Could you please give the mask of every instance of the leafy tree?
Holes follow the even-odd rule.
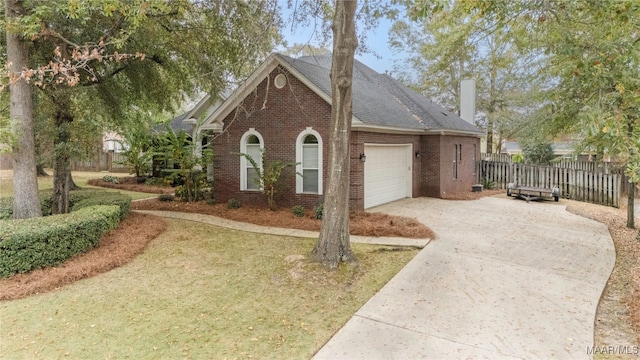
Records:
[[[70,157],[67,145],[71,136],[68,124],[100,114],[106,121],[117,124],[127,118],[123,114],[133,106],[159,113],[172,110],[185,96],[202,90],[215,94],[223,89],[228,80],[247,71],[269,51],[277,35],[278,20],[275,1],[260,1],[249,4],[232,0],[218,1],[197,1],[179,0],[168,2],[162,0],[117,2],[102,0],[79,2],[64,0],[52,0],[45,2],[28,2],[30,7],[19,20],[21,34],[31,37],[32,54],[29,58],[32,71],[28,73],[40,87],[39,94],[55,106],[54,123],[57,130],[55,144],[54,185],[55,208],[58,213],[67,211],[68,188],[65,181],[68,177]]]
[[[586,3],[581,6],[570,6],[570,15],[552,22],[554,43],[551,47],[554,59],[551,70],[560,82],[550,95],[556,98],[553,119],[558,131],[578,134],[584,147],[593,147],[602,149],[609,155],[625,164],[625,173],[630,179],[628,199],[627,227],[634,228],[634,197],[635,185],[640,179],[640,83],[637,76],[640,71],[640,4],[636,1],[603,1]]]
[[[155,120],[151,114],[135,107],[125,113],[126,119],[122,124],[113,130],[123,138],[118,141],[124,150],[122,153],[125,158],[122,164],[128,167],[130,172],[139,178],[148,175],[151,170],[151,164],[154,157],[158,155],[157,144],[162,140],[159,133],[154,129],[161,125],[161,121]]]
[[[466,2],[463,11],[468,17],[475,14],[496,19],[495,29],[517,26],[527,30],[527,36],[515,33],[522,46],[547,58],[548,66],[541,72],[550,79],[539,109],[529,117],[529,123],[539,132],[552,135],[575,135],[581,142],[581,147],[596,148],[625,163],[625,173],[632,181],[628,197],[627,227],[634,228],[634,184],[640,180],[640,133],[638,123],[640,83],[636,80],[640,66],[640,3],[634,0],[575,1],[568,2],[536,1],[531,2],[490,0],[486,1]],[[419,16],[431,16],[444,10],[447,6],[441,1],[420,1],[413,4],[415,13]]]
[[[537,142],[532,142],[530,143],[524,143],[522,147],[523,154],[525,163],[532,164],[543,165],[547,165],[555,158],[551,144],[547,143]]]
[[[477,109],[478,113],[477,124],[487,129],[487,152],[492,154],[502,138],[514,136],[519,124],[515,122],[530,105],[531,93],[536,90],[543,78],[538,75],[544,59],[534,52],[528,52],[521,45],[521,36],[525,36],[526,29],[513,24],[505,27],[495,27],[499,19],[479,13],[468,13],[468,1],[458,0],[442,6],[438,12],[426,17],[414,17],[415,22],[408,22],[404,18],[395,22],[391,31],[391,47],[412,54],[407,61],[410,70],[402,71],[407,82],[414,83],[415,88],[455,112],[459,112],[460,96],[460,81],[470,78],[476,79]],[[413,2],[405,2],[411,10]],[[499,137],[498,141],[493,140],[495,135]]]
[[[199,149],[198,145],[202,140],[202,135],[198,130],[196,139],[190,139],[188,134],[183,131],[175,132],[168,126],[166,126],[166,132],[161,139],[160,147],[157,151],[165,160],[174,165],[174,169],[165,169],[169,174],[169,178],[180,185],[176,191],[176,195],[184,201],[191,202],[204,199],[206,190],[212,187],[207,178],[206,168],[213,158],[213,152],[210,148]]]

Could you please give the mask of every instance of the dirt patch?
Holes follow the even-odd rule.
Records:
[[[457,194],[449,195],[445,195],[441,198],[448,200],[476,200],[484,197],[497,195],[502,194],[506,194],[506,190],[502,189],[494,189],[492,190],[484,190],[480,192],[474,192],[470,191]]]
[[[314,218],[312,211],[307,211],[303,217],[296,217],[290,209],[282,209],[271,211],[264,207],[243,206],[237,209],[229,209],[226,204],[217,204],[211,205],[204,202],[197,202],[189,203],[178,201],[164,202],[157,199],[149,199],[132,202],[131,210],[145,210],[176,211],[212,215],[231,220],[265,226],[273,226],[283,228],[290,228],[313,231],[319,231],[321,226],[321,220]],[[350,233],[354,235],[382,237],[435,238],[433,231],[415,219],[406,217],[393,216],[379,213],[353,212],[350,216]]]
[[[0,279],[0,300],[11,300],[26,297],[30,295],[52,291],[62,286],[79,280],[97,275],[128,263],[144,250],[149,243],[166,229],[166,222],[160,217],[132,212],[128,218],[121,222],[117,228],[104,235],[97,247],[85,253],[77,255],[60,266],[37,269],[27,273],[15,275],[9,278]]]

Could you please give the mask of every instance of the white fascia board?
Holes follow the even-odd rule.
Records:
[[[212,123],[210,124],[204,125],[200,127],[201,132],[202,131],[207,130],[211,130],[215,133],[222,132],[224,124],[222,123]]]
[[[185,119],[197,118],[201,112],[203,107],[206,106],[210,106],[209,101],[210,103],[211,97],[209,94],[206,94],[196,105],[186,116]]]
[[[443,135],[462,136],[468,136],[481,138],[484,134],[479,132],[467,131],[448,129],[432,129],[428,130],[425,130],[424,133],[430,135],[440,135],[445,136]]]
[[[438,130],[413,129],[399,128],[384,126],[365,124],[352,122],[352,131],[372,132],[379,133],[397,134],[420,135],[446,135],[463,136],[482,137],[483,134],[479,133],[456,130],[450,130],[446,129]]]
[[[358,123],[352,122],[352,131],[357,131],[381,133],[394,134],[401,134],[420,135],[425,133],[424,129],[407,129],[375,125],[365,124],[361,122]]]
[[[222,126],[222,120],[234,110],[246,96],[252,92],[268,74],[276,68],[282,61],[276,58],[277,54],[272,54],[264,61],[262,65],[258,68],[237,88],[234,91],[211,115],[207,117],[202,126],[203,129],[209,129],[213,130]]]

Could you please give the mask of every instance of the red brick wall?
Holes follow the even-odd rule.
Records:
[[[449,135],[444,136],[440,135],[423,136],[423,147],[428,155],[423,160],[423,167],[425,170],[423,177],[422,192],[423,196],[437,197],[444,197],[463,192],[471,191],[472,185],[476,183],[475,162],[480,158],[480,139],[476,137],[455,136]],[[462,159],[457,159],[457,178],[454,178],[453,172],[454,166],[454,154],[456,150],[455,144],[461,146],[462,155]]]
[[[240,191],[240,156],[234,154],[240,153],[240,138],[252,127],[263,136],[267,161],[280,160],[286,163],[296,163],[296,140],[299,134],[310,126],[321,135],[323,143],[323,169],[327,169],[329,141],[330,106],[293,76],[287,76],[287,84],[281,89],[275,88],[273,78],[280,73],[287,73],[278,67],[271,75],[268,91],[266,80],[261,83],[254,92],[250,93],[241,104],[238,111],[234,111],[224,119],[224,131],[213,138],[214,164],[214,189],[218,203],[224,203],[233,198],[238,200],[243,204],[253,204],[266,205],[266,196],[257,191]],[[283,186],[281,192],[276,195],[276,203],[282,207],[291,207],[295,205],[302,205],[310,209],[322,202],[321,196],[295,193],[295,168],[290,168],[283,176]]]
[[[277,89],[273,84],[275,75],[287,72],[279,67],[271,73],[268,91],[266,79],[244,99],[239,108],[224,119],[224,131],[213,138],[214,162],[214,188],[217,202],[224,203],[233,198],[244,204],[266,205],[266,196],[256,191],[240,191],[240,155],[240,138],[252,127],[263,136],[268,161],[279,160],[288,163],[295,163],[296,139],[307,127],[311,127],[321,135],[323,143],[323,171],[325,179],[328,173],[329,145],[330,105],[293,76],[287,76],[287,83],[283,89]],[[412,144],[414,152],[420,152],[420,158],[413,157],[413,196],[443,197],[459,191],[470,191],[475,179],[471,150],[474,143],[477,150],[476,158],[479,158],[479,138],[471,137],[403,135],[353,131],[351,137],[351,165],[350,208],[361,210],[364,205],[364,165],[359,159],[359,154],[364,153],[364,143],[397,144]],[[276,197],[277,205],[285,208],[300,204],[310,209],[322,202],[322,196],[307,194],[296,194],[294,169],[290,168],[284,178],[282,190]],[[462,144],[463,158],[459,165],[458,179],[452,179],[453,144]],[[326,179],[322,187],[326,192]]]
[[[440,145],[442,138],[440,135],[429,135],[425,136],[422,136],[421,142],[422,148],[422,154],[421,159],[423,172],[422,175],[421,190],[420,192],[421,196],[440,197],[441,181],[441,163],[440,159],[441,151],[441,145]]]

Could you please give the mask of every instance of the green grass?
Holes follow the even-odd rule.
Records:
[[[120,177],[129,175],[125,173],[90,172],[79,172],[73,171],[72,175],[74,182],[79,186],[83,188],[101,189],[107,191],[117,191],[130,196],[134,200],[158,196],[153,194],[136,192],[98,187],[87,185],[88,179],[99,179],[106,175],[116,176]],[[0,197],[13,196],[13,185],[12,172],[9,170],[0,170]],[[46,177],[38,177],[38,185],[39,189],[49,189],[53,188],[53,176],[48,176]],[[47,173],[52,174],[50,170]]]
[[[150,247],[130,264],[95,277],[72,284],[52,293],[36,295],[29,298],[0,303],[0,358],[62,358],[79,359],[94,358],[167,359],[186,358],[221,359],[257,358],[262,359],[308,359],[380,288],[416,254],[417,250],[397,251],[378,251],[381,246],[352,244],[360,262],[358,267],[344,265],[336,272],[327,272],[318,265],[304,260],[286,261],[287,256],[309,254],[316,240],[238,232],[191,222],[171,220],[167,231],[151,243]]]

